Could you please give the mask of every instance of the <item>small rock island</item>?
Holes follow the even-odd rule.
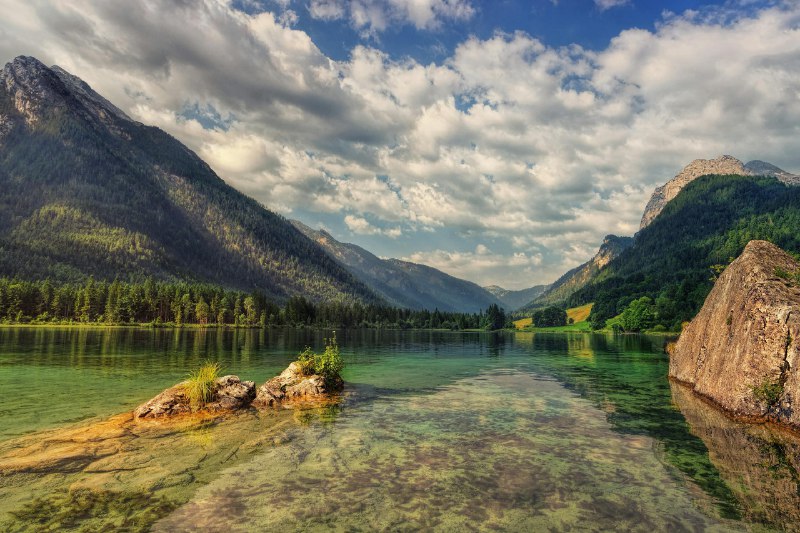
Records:
[[[748,243],[741,255],[729,265],[717,280],[698,315],[690,322],[670,351],[669,375],[732,414],[754,420],[769,420],[800,430],[800,411],[793,410],[800,393],[800,265],[793,257],[769,242],[755,240]]]
[[[282,372],[256,389],[254,381],[242,381],[236,375],[216,376],[219,366],[209,362],[188,379],[167,389],[134,410],[134,419],[154,419],[194,413],[208,414],[230,412],[251,407],[262,408],[284,406],[322,402],[331,399],[332,395],[342,390],[345,385],[340,375],[343,365],[335,337],[329,340],[323,353],[317,355],[308,348]],[[194,393],[199,383],[202,394]]]

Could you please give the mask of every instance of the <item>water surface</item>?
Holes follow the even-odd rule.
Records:
[[[659,338],[578,334],[498,334],[380,331],[337,332],[346,362],[347,391],[341,404],[318,409],[250,411],[219,420],[187,420],[179,424],[135,424],[125,417],[114,417],[182,378],[188,369],[207,359],[220,361],[227,371],[261,383],[279,371],[307,344],[319,348],[326,333],[303,330],[246,330],[0,329],[0,529],[15,531],[67,528],[178,531],[409,530],[553,530],[712,531],[797,529],[797,439],[778,430],[735,423],[666,380],[667,364]]]

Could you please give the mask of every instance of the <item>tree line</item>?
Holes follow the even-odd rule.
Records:
[[[508,326],[505,311],[493,303],[485,312],[465,313],[405,309],[375,304],[340,301],[314,302],[301,296],[294,296],[282,303],[278,303],[257,292],[248,293],[208,284],[163,282],[148,278],[144,282],[98,281],[91,277],[83,283],[57,283],[50,280],[30,281],[0,277],[0,324],[34,324],[102,324],[115,325],[140,324],[181,326],[186,325],[217,325],[251,327],[284,326],[305,326],[331,328],[379,327],[409,329],[499,329]]]

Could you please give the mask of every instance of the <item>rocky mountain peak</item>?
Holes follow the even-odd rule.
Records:
[[[82,80],[57,66],[48,67],[36,58],[28,56],[19,56],[0,69],[0,98],[6,96],[20,117],[13,117],[13,112],[0,112],[0,141],[3,134],[3,123],[6,134],[20,118],[30,127],[35,127],[48,113],[58,109],[68,109],[96,123],[101,123],[115,131],[114,123],[119,119],[126,121],[132,120],[126,114],[97,93]]]
[[[758,160],[753,160],[744,165],[745,169],[754,175],[765,175],[774,176],[787,185],[800,185],[800,175],[790,173],[770,163]]]
[[[38,122],[45,107],[51,105],[63,105],[67,91],[63,84],[54,72],[34,57],[20,56],[6,64],[0,72],[0,87],[11,99],[13,106],[29,125],[34,125]]]
[[[667,204],[671,200],[689,183],[700,176],[711,174],[749,174],[741,161],[729,155],[723,155],[713,159],[696,159],[683,168],[680,172],[663,186],[656,188],[645,208],[639,228],[643,229],[651,223]]]
[[[756,160],[744,164],[735,157],[728,155],[722,155],[714,159],[696,159],[683,168],[680,172],[663,186],[656,188],[646,206],[640,224],[640,230],[649,225],[660,213],[669,201],[673,199],[683,188],[697,178],[706,175],[714,174],[719,175],[771,175],[788,185],[800,185],[800,176],[789,173],[772,164]]]
[[[627,248],[632,244],[632,237],[621,237],[611,234],[605,236],[601,245],[596,255],[592,258],[592,262],[598,269],[602,269],[618,256]]]

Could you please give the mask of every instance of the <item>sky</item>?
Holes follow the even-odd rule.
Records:
[[[38,1],[0,0],[0,62],[28,54],[72,72],[138,121],[163,128],[197,152],[227,182],[282,215],[328,231],[338,240],[356,243],[378,255],[424,263],[477,283],[519,289],[553,281],[568,269],[590,259],[606,234],[634,235],[649,195],[692,160],[730,154],[744,161],[760,159],[800,173],[800,3],[796,0],[653,1],[637,0],[239,0],[100,0]]]

